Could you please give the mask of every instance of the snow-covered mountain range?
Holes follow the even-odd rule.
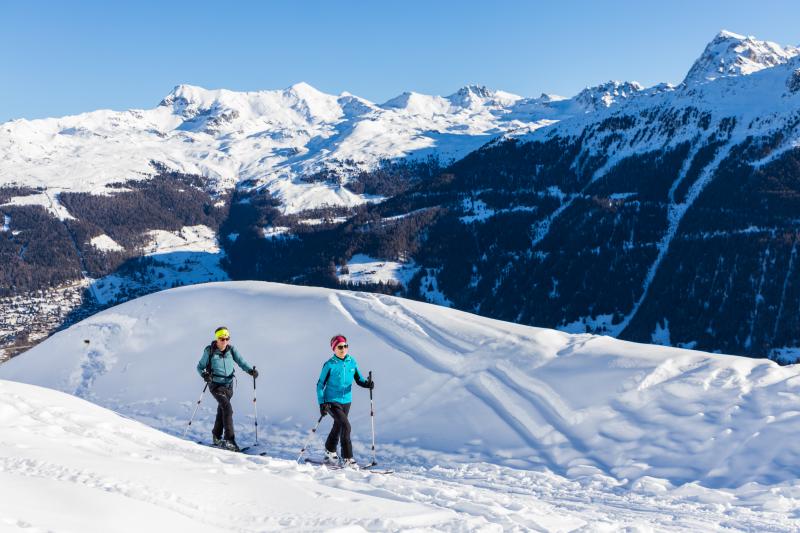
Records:
[[[292,212],[328,205],[356,205],[369,199],[341,187],[304,181],[300,178],[324,171],[338,171],[344,178],[358,170],[373,168],[384,159],[437,157],[443,161],[458,159],[502,133],[530,131],[572,115],[588,112],[630,95],[630,90],[617,90],[614,84],[588,89],[572,100],[548,96],[529,98],[469,85],[446,97],[407,92],[380,105],[345,92],[338,96],[322,93],[304,82],[283,90],[251,92],[206,89],[187,85],[177,86],[156,108],[145,110],[99,111],[55,119],[9,121],[0,127],[0,185],[15,183],[61,191],[81,191],[105,194],[108,185],[152,174],[152,161],[173,170],[210,177],[221,190],[245,181],[246,187],[265,187],[282,202],[284,210]]]
[[[0,125],[0,185],[15,184],[50,189],[49,208],[60,190],[109,194],[116,190],[109,185],[153,174],[152,162],[180,172],[205,176],[213,180],[217,188],[224,189],[244,182],[248,188],[265,187],[281,200],[283,210],[293,212],[328,205],[355,205],[370,199],[331,184],[309,183],[298,178],[325,171],[339,172],[345,181],[354,171],[374,168],[380,160],[434,156],[444,162],[459,159],[494,138],[510,133],[519,135],[568,118],[584,116],[630,99],[633,95],[648,96],[673,89],[666,83],[645,91],[637,82],[611,82],[584,90],[571,99],[544,95],[534,99],[478,86],[466,86],[446,97],[406,92],[380,105],[351,94],[327,95],[302,82],[283,90],[249,92],[210,90],[188,85],[177,86],[153,109],[116,112],[105,110],[58,118],[10,121]],[[709,45],[688,73],[682,85],[690,87],[720,78],[746,75],[790,61],[800,50],[723,31]],[[729,105],[725,95],[718,94],[714,104]],[[30,198],[18,203],[44,202]]]
[[[798,414],[800,407],[797,370],[768,361],[630,343],[591,335],[573,335],[497,321],[428,304],[379,295],[255,282],[229,282],[186,287],[150,295],[104,311],[60,333],[0,367],[0,483],[9,489],[0,500],[0,526],[89,531],[139,531],[143,526],[211,531],[361,527],[368,530],[641,531],[790,531],[798,529]],[[397,472],[390,476],[294,464],[317,415],[315,385],[321,365],[330,355],[327,340],[335,331],[345,333],[362,370],[373,370],[377,460]],[[195,367],[211,331],[225,323],[241,355],[258,368],[259,443],[248,456],[213,450],[193,443],[209,437],[216,406],[206,394],[185,442],[179,439],[203,387]],[[240,372],[234,400],[239,443],[254,443],[253,380]],[[371,429],[368,393],[355,387],[351,415],[356,456],[366,461],[370,456]],[[308,453],[318,458],[323,442],[319,435],[312,440]],[[319,430],[324,436],[331,424],[327,417]]]

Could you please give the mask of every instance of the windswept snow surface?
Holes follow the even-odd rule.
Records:
[[[255,282],[229,282],[186,287],[150,295],[104,311],[60,333],[0,367],[0,378],[41,385],[76,395],[168,433],[180,436],[203,386],[194,367],[215,326],[227,325],[240,352],[259,369],[259,438],[269,460],[210,450],[160,434],[58,394],[0,381],[0,416],[4,429],[0,441],[4,477],[17,480],[13,504],[0,498],[0,521],[36,524],[36,513],[21,504],[77,485],[86,494],[77,505],[90,517],[88,503],[114,497],[125,512],[137,513],[142,499],[170,514],[165,520],[198,520],[204,527],[252,530],[292,527],[312,529],[350,524],[370,529],[508,529],[553,531],[796,530],[798,526],[800,443],[800,379],[796,370],[772,362],[624,342],[605,337],[576,335],[506,323],[421,303],[381,295]],[[399,470],[392,478],[363,472],[329,472],[292,463],[317,415],[314,387],[322,363],[330,356],[327,341],[333,333],[344,332],[363,371],[374,371],[378,460]],[[357,458],[369,459],[370,425],[368,394],[355,386],[351,416]],[[240,444],[253,443],[252,379],[240,372],[234,403]],[[192,427],[191,439],[208,439],[216,404],[206,395]],[[309,453],[318,457],[322,450],[321,436],[314,438]],[[101,421],[71,410],[90,409]],[[212,522],[212,508],[222,511],[221,522]],[[232,492],[216,503],[221,485]],[[328,417],[319,430],[324,438],[331,424]],[[259,491],[274,495],[262,506]]]

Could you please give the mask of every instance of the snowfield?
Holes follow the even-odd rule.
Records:
[[[426,304],[380,295],[254,282],[227,282],[185,287],[147,296],[104,311],[60,333],[0,368],[0,392],[0,487],[15,487],[0,499],[0,529],[29,526],[35,530],[127,531],[149,526],[161,530],[318,530],[349,526],[354,530],[721,531],[792,531],[798,529],[800,379],[796,370],[767,361],[645,345],[510,324]],[[363,371],[374,371],[378,462],[397,471],[394,475],[327,470],[293,462],[317,416],[314,387],[321,365],[329,355],[328,337],[343,331]],[[231,327],[233,343],[259,371],[259,445],[251,450],[268,456],[233,454],[194,444],[195,439],[208,440],[216,404],[206,394],[187,442],[179,438],[203,386],[194,368],[215,326]],[[368,393],[355,386],[351,415],[356,456],[367,462],[371,437]],[[253,444],[252,378],[240,372],[234,403],[240,445]],[[308,453],[318,458],[331,420],[326,418]]]

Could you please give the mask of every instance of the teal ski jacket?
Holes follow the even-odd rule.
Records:
[[[229,385],[233,379],[235,367],[234,362],[245,371],[249,373],[253,369],[249,363],[243,359],[234,346],[230,345],[222,352],[216,347],[216,342],[212,342],[212,344],[206,347],[197,366],[197,370],[201,377],[208,366],[210,357],[210,363],[213,383]]]
[[[361,375],[355,358],[348,354],[343,360],[334,355],[324,363],[316,387],[318,402],[320,404],[331,402],[343,404],[350,403],[352,399],[351,392],[352,383],[354,379],[359,386],[367,387],[367,380]]]

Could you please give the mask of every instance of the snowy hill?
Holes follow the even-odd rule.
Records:
[[[639,530],[791,530],[800,525],[794,513],[800,493],[797,477],[800,398],[797,371],[771,362],[629,343],[590,335],[575,335],[505,323],[434,306],[385,296],[251,282],[231,282],[175,289],[131,301],[79,323],[0,367],[0,378],[47,386],[82,397],[165,432],[180,435],[202,387],[194,367],[212,328],[223,323],[231,327],[234,343],[259,371],[260,438],[268,459],[217,451],[167,436],[63,394],[0,380],[0,420],[6,429],[0,437],[0,482],[17,490],[0,500],[0,517],[6,524],[102,531],[111,519],[96,508],[117,516],[138,515],[119,530],[165,521],[177,527],[254,530],[359,525],[367,529],[472,529],[492,526],[506,530],[590,531]],[[327,337],[344,331],[362,368],[374,370],[378,460],[399,470],[391,477],[358,472],[330,473],[292,462],[317,415],[314,386],[321,363],[328,357]],[[356,456],[367,459],[370,429],[367,393],[356,388],[352,412]],[[252,443],[251,380],[241,374],[234,399],[240,443]],[[214,405],[207,395],[195,422],[193,438],[208,438]],[[45,511],[30,507],[33,494],[59,500],[77,490],[82,497],[65,508],[55,504]],[[320,437],[315,438],[310,453],[321,454]]]

